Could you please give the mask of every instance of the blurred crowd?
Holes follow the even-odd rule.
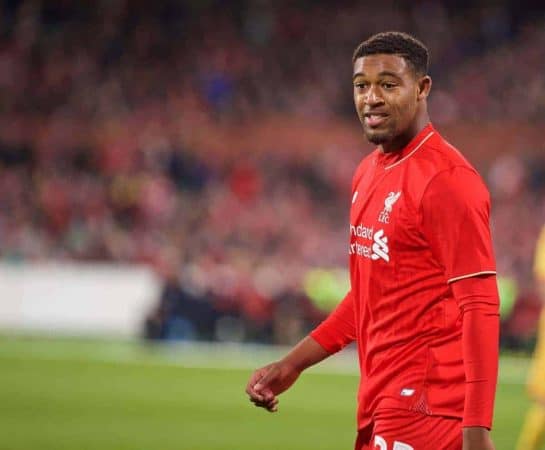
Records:
[[[545,58],[545,14],[510,2],[467,6],[454,2],[381,2],[371,8],[363,2],[178,1],[152,2],[127,0],[86,2],[28,0],[3,2],[0,11],[0,258],[13,261],[66,260],[149,263],[166,281],[162,299],[146,320],[146,335],[156,338],[244,339],[287,344],[323,319],[325,312],[313,303],[303,288],[304,275],[313,267],[344,267],[347,261],[347,224],[351,172],[368,148],[364,142],[332,145],[321,132],[325,123],[342,135],[346,123],[357,132],[351,97],[351,54],[357,43],[374,32],[392,28],[413,32],[431,47],[434,88],[431,100],[432,117],[437,126],[500,121],[526,124],[538,130],[545,121],[545,78],[538,66]],[[545,221],[545,162],[543,140],[519,154],[517,149],[486,150],[503,156],[485,159],[479,166],[494,196],[493,226],[499,270],[517,280],[522,295],[532,299],[531,257],[539,228]]]

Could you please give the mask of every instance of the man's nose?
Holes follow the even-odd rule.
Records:
[[[383,100],[378,91],[377,87],[373,86],[370,86],[364,98],[365,103],[369,105],[374,105],[379,104],[384,101]]]

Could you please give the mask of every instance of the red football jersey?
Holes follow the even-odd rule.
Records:
[[[434,415],[462,417],[464,412],[465,378],[462,354],[462,325],[460,305],[455,299],[449,283],[468,277],[495,273],[495,264],[489,227],[489,194],[483,182],[475,170],[458,151],[445,141],[429,123],[400,153],[384,154],[378,148],[362,161],[353,177],[349,249],[351,290],[330,317],[312,332],[311,336],[330,352],[338,351],[353,340],[357,341],[361,374],[358,398],[358,429],[371,423],[373,412],[381,408],[403,408]]]

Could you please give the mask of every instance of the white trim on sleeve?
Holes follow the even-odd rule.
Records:
[[[482,272],[478,272],[464,275],[452,278],[448,280],[447,279],[447,284],[463,279],[469,278],[481,275],[488,275],[495,274],[498,272],[494,271],[480,271]]]

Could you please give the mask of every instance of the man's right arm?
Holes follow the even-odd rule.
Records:
[[[355,308],[355,304],[352,291],[349,291],[343,300],[322,323],[311,332],[310,336],[316,340],[319,344],[331,354],[337,352],[356,339]]]
[[[266,409],[271,412],[276,412],[278,403],[278,395],[288,389],[297,379],[303,370],[321,361],[341,349],[349,343],[355,340],[356,334],[355,330],[354,307],[353,297],[350,291],[343,300],[331,314],[308,336],[303,339],[282,359],[256,370],[251,376],[246,388],[246,392],[255,405]]]

